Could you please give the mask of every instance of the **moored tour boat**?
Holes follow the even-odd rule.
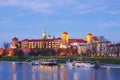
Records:
[[[41,64],[37,61],[33,61],[32,60],[31,65],[39,65]]]
[[[50,66],[57,65],[57,62],[53,59],[49,59],[51,60],[43,60],[33,61],[32,60],[31,65],[46,65]]]
[[[46,60],[44,61],[40,61],[41,66],[42,65],[46,65],[50,66],[57,65],[57,62],[54,60]]]
[[[99,63],[97,62],[87,62],[79,61],[75,61],[71,62],[67,61],[66,64],[67,66],[71,67],[84,68],[99,68]]]

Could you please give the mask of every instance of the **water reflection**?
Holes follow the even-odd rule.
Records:
[[[40,70],[39,74],[40,72],[40,78],[38,79],[43,80],[47,80],[52,79],[53,80],[57,80],[58,72],[58,66],[39,66],[39,72]]]
[[[118,69],[109,68],[111,67],[96,69],[83,69],[73,68],[69,68],[63,64],[58,66],[32,66],[28,63],[17,63],[11,62],[13,63],[7,62],[1,62],[0,65],[0,80],[119,80],[120,78],[120,69],[116,68]]]

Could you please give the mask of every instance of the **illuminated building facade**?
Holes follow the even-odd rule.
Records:
[[[16,49],[17,51],[18,47],[20,49],[25,53],[30,53],[33,49],[33,52],[37,50],[51,50],[56,51],[54,52],[58,54],[56,55],[72,55],[76,54],[76,53],[80,55],[83,54],[83,55],[87,53],[87,55],[89,51],[90,52],[97,51],[95,52],[99,55],[106,54],[108,53],[108,48],[110,53],[111,51],[111,54],[113,54],[112,52],[114,52],[113,49],[116,49],[116,46],[112,45],[110,47],[111,42],[101,42],[98,37],[97,37],[90,33],[87,34],[84,39],[69,38],[69,34],[66,32],[64,32],[62,33],[60,38],[55,38],[54,36],[52,39],[50,35],[47,36],[46,30],[43,30],[42,37],[41,39],[24,39],[21,41],[16,37],[12,38],[11,47],[8,49],[0,49],[0,55],[3,55],[3,53],[7,54],[9,56],[14,55]]]
[[[21,41],[18,40],[18,38],[14,37],[12,40],[11,48],[20,48],[18,47],[25,48],[42,48],[40,49],[49,48],[66,48],[70,45],[72,45],[79,46],[79,45],[84,43],[85,44],[91,43],[94,42],[99,42],[99,39],[96,37],[95,37],[90,33],[87,34],[86,39],[69,39],[69,34],[66,32],[64,32],[61,34],[61,38],[53,38],[53,40],[49,34],[47,38],[46,30],[44,30],[42,34],[42,39],[25,39]]]
[[[21,45],[22,48],[59,48],[59,47],[61,43],[61,39],[59,38],[55,39],[31,39],[33,40],[26,39],[22,40]]]
[[[25,39],[21,41],[18,40],[18,38],[14,37],[12,40],[11,48],[16,49],[16,48],[29,49],[37,49],[35,48],[40,49],[53,49],[57,51],[57,49],[59,53],[60,52],[60,54],[63,54],[64,56],[64,53],[67,55],[66,53],[70,53],[71,55],[71,51],[69,51],[70,49],[72,50],[73,48],[73,52],[74,51],[78,50],[77,51],[76,53],[79,53],[80,54],[84,52],[84,54],[87,49],[89,44],[94,43],[98,43],[99,41],[100,40],[96,37],[92,35],[94,34],[89,33],[87,34],[85,39],[73,39],[69,38],[69,34],[67,32],[63,32],[61,35],[61,38],[55,38],[54,36],[52,39],[50,35],[47,36],[46,31],[47,30],[43,30],[42,37],[41,39]],[[62,52],[61,53],[58,49],[62,49],[64,51]],[[75,47],[76,49],[76,50],[74,50]],[[67,50],[68,48],[69,50]]]
[[[49,34],[47,39],[47,37],[46,30],[44,30],[42,34],[42,39],[25,39],[21,41],[18,40],[18,38],[14,37],[12,40],[11,48],[15,48],[13,49],[18,48],[38,48],[42,49],[47,48],[60,48],[60,46],[62,43],[62,39],[60,38],[53,38],[53,40]],[[65,41],[65,43],[66,43],[66,42]]]

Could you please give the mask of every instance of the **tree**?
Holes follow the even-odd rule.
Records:
[[[99,41],[100,47],[99,45],[100,52],[99,50],[100,54],[100,57],[103,52],[104,54],[104,55],[108,56],[109,52],[108,54],[109,48],[108,50],[109,47],[108,46],[110,45],[111,41],[107,40],[104,36],[99,36],[100,43]]]
[[[3,42],[3,45],[5,49],[8,48],[10,48],[10,44],[7,42]]]
[[[101,42],[108,42],[108,41],[104,36],[100,36],[98,37],[100,41]]]
[[[118,58],[120,55],[120,43],[116,44],[117,51],[116,52]]]
[[[97,43],[93,43],[91,44],[92,48],[92,54],[95,56],[97,56]]]
[[[22,49],[15,49],[15,56],[22,57],[24,56],[24,53]]]
[[[53,56],[57,55],[57,54],[54,49],[31,49],[30,53],[28,54],[31,56],[40,56],[38,55],[45,56]]]
[[[92,52],[93,51],[89,48],[86,49],[86,54],[83,54],[83,56],[91,56]]]

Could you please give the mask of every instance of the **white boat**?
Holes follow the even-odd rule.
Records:
[[[73,63],[73,66],[81,68],[91,68],[95,66],[94,64],[85,62],[77,62]]]
[[[71,62],[66,62],[66,64],[68,67],[72,67],[83,68],[98,68],[100,66],[96,63],[90,62],[84,62],[78,61],[75,61]]]
[[[46,65],[50,66],[57,65],[57,62],[53,60],[49,60],[47,61],[40,61],[41,66],[42,65]]]
[[[71,68],[73,67],[73,62],[68,62],[67,60],[66,65],[67,66]]]
[[[51,60],[41,60],[33,61],[32,60],[31,65],[46,65],[50,66],[57,65],[57,62],[53,59],[49,59]]]
[[[56,60],[52,59],[48,59],[50,60],[41,60],[39,61],[40,65],[46,65],[50,66],[57,65],[57,64]]]
[[[39,65],[41,64],[37,61],[33,61],[32,60],[31,65]]]

